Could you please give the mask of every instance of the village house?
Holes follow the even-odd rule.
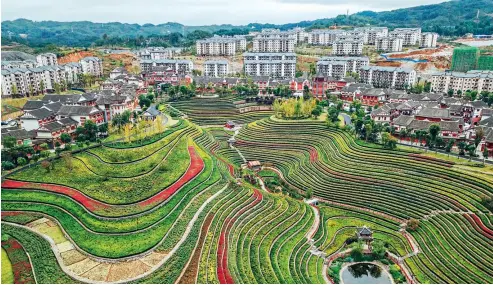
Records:
[[[42,107],[37,109],[25,111],[23,115],[20,118],[22,128],[23,128],[27,131],[35,130],[48,123],[55,121],[56,117],[56,113],[46,108]]]
[[[142,118],[145,120],[150,121],[154,121],[157,117],[161,115],[161,113],[156,107],[154,104],[150,106],[142,113]]]
[[[37,133],[33,130],[29,131],[27,131],[25,129],[21,129],[13,128],[15,129],[7,128],[2,128],[1,130],[1,134],[3,138],[8,137],[12,137],[16,139],[16,143],[19,147],[21,145],[28,146],[32,146],[32,142],[35,138]]]
[[[99,125],[105,122],[104,116],[104,112],[96,107],[92,106],[73,106],[65,105],[60,108],[56,115],[59,120],[66,118],[70,118],[78,123],[78,126],[83,126],[86,121],[90,120]]]
[[[78,125],[78,122],[70,118],[64,118],[59,120],[46,124],[42,126],[36,130],[36,138],[41,139],[47,139],[47,141],[53,148],[56,141],[61,142],[60,138],[63,133],[67,133],[73,138],[75,134],[75,131]]]

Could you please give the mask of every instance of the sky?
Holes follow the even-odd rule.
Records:
[[[168,22],[176,22],[187,25],[233,24],[238,25],[256,22],[263,23],[282,24],[322,18],[328,18],[346,13],[348,9],[350,14],[365,10],[380,11],[444,2],[448,0],[240,0],[101,0],[1,0],[1,11],[2,21],[23,18],[38,21],[44,20],[63,21],[72,21],[115,22],[143,24],[147,23],[158,24]]]

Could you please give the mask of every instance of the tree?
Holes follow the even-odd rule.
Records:
[[[373,127],[370,123],[368,123],[364,125],[365,135],[365,141],[368,141],[368,139],[372,131]]]
[[[108,123],[104,123],[98,126],[98,132],[101,133],[107,133],[108,131]]]
[[[18,89],[16,84],[14,84],[16,83],[12,84],[12,90],[11,88],[12,94],[13,95],[17,95],[18,93]]]
[[[151,104],[152,102],[147,98],[146,97],[142,98],[140,101],[139,99],[139,104],[142,109],[145,107],[149,107]]]
[[[438,135],[441,129],[439,125],[437,124],[432,124],[431,126],[430,124],[428,131],[430,135],[431,139],[432,142],[435,143]]]
[[[448,153],[450,153],[453,146],[454,146],[455,142],[455,140],[454,139],[450,139],[447,144],[445,148],[445,151]]]
[[[474,143],[476,147],[477,148],[484,136],[484,132],[483,128],[477,127],[475,129],[475,134]]]
[[[457,146],[459,150],[459,155],[463,155],[465,154],[464,150],[465,150],[467,146],[466,142],[462,141],[460,142],[459,142]]]
[[[352,258],[356,261],[360,261],[363,257],[363,250],[361,242],[357,243],[356,247],[352,249],[350,254]]]
[[[327,119],[330,123],[334,123],[339,121],[339,112],[334,106],[328,108],[328,114]]]
[[[314,109],[313,109],[311,114],[317,119],[321,114],[322,112],[322,107],[320,106],[318,106]]]
[[[311,199],[313,195],[313,191],[310,187],[306,192],[305,194],[305,198],[307,199]]]
[[[22,166],[27,164],[27,162],[26,158],[22,157],[18,157],[17,160],[17,165]]]
[[[61,141],[66,144],[71,142],[72,140],[71,136],[70,135],[66,133],[62,133],[60,137]]]
[[[397,142],[396,138],[392,136],[389,132],[384,132],[381,134],[382,146],[385,148],[391,149],[395,149],[397,146]]]
[[[449,89],[447,92],[448,96],[451,97],[454,95],[454,90],[453,89]]]
[[[303,88],[303,96],[304,100],[309,100],[311,96],[309,87],[306,85],[304,85]]]
[[[468,153],[469,159],[470,160],[473,158],[471,157],[475,157],[476,148],[475,144],[471,144],[467,146],[466,149]]]
[[[98,130],[98,126],[93,121],[89,120],[84,122],[84,128],[85,134],[90,141],[94,141],[96,138],[96,137]]]
[[[41,167],[45,169],[48,172],[50,172],[51,164],[52,163],[46,160],[45,160],[41,162]]]
[[[15,168],[16,167],[15,164],[10,161],[2,161],[1,163],[3,171],[4,170],[10,170]]]
[[[483,153],[483,164],[484,164],[486,159],[488,159],[489,153],[488,148],[486,146],[485,144],[484,149],[482,155]]]
[[[3,143],[4,147],[9,149],[14,147],[17,143],[17,141],[14,137],[10,136],[4,136],[3,139]]]
[[[379,260],[384,258],[386,254],[386,250],[384,242],[380,240],[375,240],[377,241],[372,242],[372,255],[373,255],[375,259]]]
[[[71,171],[73,170],[73,158],[71,153],[69,152],[63,152],[65,153],[61,154],[61,157],[65,165],[65,167]]]
[[[42,79],[40,82],[40,90],[43,95],[45,91],[45,87],[44,82]]]
[[[112,126],[113,127],[117,128],[120,132],[121,128],[126,124],[123,123],[123,119],[121,115],[122,114],[115,114],[113,117],[111,122]]]
[[[414,218],[412,218],[408,221],[407,226],[407,228],[412,231],[414,231],[418,229],[420,222],[420,221]]]

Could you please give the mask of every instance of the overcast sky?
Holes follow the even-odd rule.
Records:
[[[176,22],[188,25],[230,24],[240,25],[254,22],[280,24],[331,17],[348,12],[353,13],[365,10],[381,11],[427,4],[443,3],[447,0],[194,0],[39,0],[1,0],[1,12],[2,20],[11,20],[22,18],[33,20],[77,21],[87,20],[97,22],[118,22],[143,24],[148,23],[156,24],[168,22]]]

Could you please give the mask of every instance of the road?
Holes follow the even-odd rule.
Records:
[[[345,126],[346,125],[352,125],[351,118],[348,114],[344,113],[340,113],[340,114],[344,119]]]

